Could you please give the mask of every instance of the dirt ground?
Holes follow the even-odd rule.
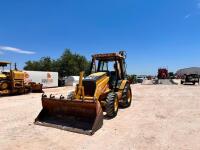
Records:
[[[88,150],[97,150],[95,149],[109,150],[113,149],[118,150],[200,150],[200,86],[186,86],[164,85],[132,85],[133,95],[133,102],[131,107],[127,109],[120,109],[117,117],[111,120],[104,120],[104,124],[102,128],[92,136],[88,136],[52,128],[34,125],[33,122],[35,118],[41,110],[41,102],[40,100],[41,94],[32,94],[0,98],[0,149],[5,150],[18,149],[23,150],[31,149],[64,150],[78,150],[83,149]],[[50,93],[64,93],[72,87],[64,87],[66,88],[46,89],[45,92]]]

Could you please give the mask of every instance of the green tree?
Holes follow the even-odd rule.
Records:
[[[24,68],[25,70],[29,70],[34,71],[32,70],[39,71],[52,71],[52,61],[50,57],[43,57],[38,61],[28,61],[24,64],[26,64]]]
[[[24,69],[26,70],[30,70],[30,71],[34,70],[39,71],[40,69],[40,63],[36,61],[28,61],[24,63],[26,64],[25,65]]]
[[[59,68],[59,72],[60,76],[64,76],[79,75],[80,71],[87,71],[89,67],[90,64],[89,63],[85,57],[86,56],[82,56],[78,54],[74,54],[69,50],[71,49],[66,49],[62,55],[58,60]]]
[[[61,56],[58,59],[54,60],[49,57],[43,57],[38,61],[27,61],[25,66],[24,69],[27,70],[46,71],[54,71],[59,73],[59,77],[62,77],[74,75],[79,75],[80,71],[85,71],[86,76],[87,75],[89,74],[90,63],[91,62],[87,61],[86,57],[76,53],[72,53],[70,49],[65,49],[65,50]]]

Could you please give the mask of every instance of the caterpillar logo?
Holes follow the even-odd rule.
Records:
[[[26,72],[24,72],[24,76],[26,79],[30,77],[28,73]]]
[[[24,72],[24,82],[27,83],[32,82],[32,79],[29,79],[30,75],[26,72]]]
[[[52,77],[50,73],[47,73],[47,78],[46,79],[42,79],[42,83],[44,84],[47,83],[45,84],[52,83],[53,83],[53,81]]]
[[[49,73],[47,73],[47,79],[51,79],[51,74]]]

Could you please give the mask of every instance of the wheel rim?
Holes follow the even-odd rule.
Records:
[[[115,113],[118,109],[118,102],[117,98],[115,98],[114,107],[114,108]]]
[[[132,91],[128,90],[127,95],[127,100],[129,104],[131,101],[131,92]]]
[[[7,89],[8,88],[8,84],[7,83],[3,83],[2,85],[2,89]]]

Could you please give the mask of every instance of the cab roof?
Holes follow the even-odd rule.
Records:
[[[92,55],[92,58],[98,60],[102,60],[111,61],[125,59],[125,57],[118,53],[108,53],[104,54],[98,54]]]
[[[1,61],[0,62],[0,66],[3,67],[4,67],[11,64],[11,62]]]

